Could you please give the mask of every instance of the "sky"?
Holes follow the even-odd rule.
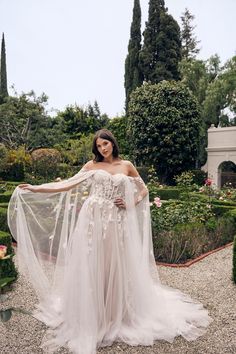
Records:
[[[7,62],[8,88],[13,85],[18,93],[27,92],[33,89],[38,96],[44,91],[49,97],[47,109],[50,114],[55,115],[57,110],[63,110],[68,105],[78,104],[84,106],[97,100],[102,113],[107,113],[110,118],[124,113],[125,92],[124,87],[124,63],[127,53],[127,48],[130,35],[130,27],[132,18],[133,0],[7,0],[0,0],[0,35],[3,31],[5,35]],[[236,54],[235,29],[236,0],[166,0],[165,3],[169,13],[181,24],[180,17],[186,7],[195,17],[194,23],[196,26],[195,33],[200,43],[201,51],[198,57],[205,60],[216,53],[220,56],[222,64]],[[148,18],[148,0],[140,0],[142,11],[142,31],[145,27],[145,22]],[[10,88],[9,93],[14,94]]]

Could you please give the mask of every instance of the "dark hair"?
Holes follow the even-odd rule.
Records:
[[[118,158],[119,156],[119,149],[118,144],[115,138],[111,132],[109,130],[105,129],[102,129],[96,132],[93,140],[92,151],[95,156],[94,161],[99,162],[103,161],[104,157],[102,156],[98,150],[96,143],[97,139],[99,138],[107,140],[111,142],[113,146],[113,150],[112,153],[113,157]]]

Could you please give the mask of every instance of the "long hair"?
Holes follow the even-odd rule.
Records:
[[[98,138],[105,139],[111,142],[113,146],[113,150],[112,153],[113,157],[118,158],[119,156],[119,149],[118,144],[115,138],[111,132],[109,130],[105,129],[102,129],[96,132],[93,140],[92,151],[95,156],[94,159],[94,161],[99,162],[103,161],[104,158],[100,153],[97,148],[96,142]]]

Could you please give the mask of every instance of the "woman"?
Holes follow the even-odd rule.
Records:
[[[128,161],[120,159],[116,141],[111,132],[104,129],[95,134],[93,145],[94,160],[87,162],[79,173],[66,181],[35,186],[23,184],[16,188],[9,205],[9,226],[18,243],[17,252],[21,269],[29,276],[39,298],[39,304],[34,315],[50,327],[43,345],[48,350],[53,350],[61,346],[67,346],[73,353],[84,354],[94,354],[99,346],[111,345],[115,341],[122,341],[132,345],[152,345],[155,339],[163,339],[172,342],[175,336],[182,335],[188,340],[193,340],[203,333],[210,321],[207,312],[202,306],[180,292],[160,284],[154,260],[151,233],[148,191],[134,166]]]

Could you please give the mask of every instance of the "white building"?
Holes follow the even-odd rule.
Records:
[[[206,164],[201,168],[208,173],[208,178],[212,179],[215,185],[220,188],[221,186],[221,166],[220,166],[223,162],[230,161],[236,164],[236,126],[232,127],[226,127],[222,128],[220,127],[216,128],[213,124],[208,130],[208,146],[206,150],[208,155]]]

